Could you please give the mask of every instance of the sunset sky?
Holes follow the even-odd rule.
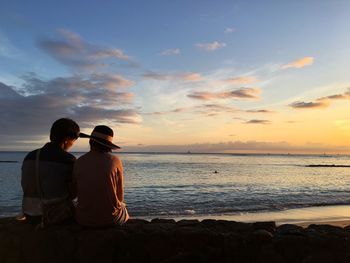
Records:
[[[95,124],[108,124],[116,131],[115,141],[126,151],[227,152],[314,153],[350,153],[350,0],[273,1],[187,1],[183,0],[175,1],[23,1],[11,0],[0,3],[0,150],[29,150],[46,143],[51,124],[58,118],[69,117],[78,122],[82,131],[90,133]],[[88,142],[80,138],[72,151],[88,150]]]

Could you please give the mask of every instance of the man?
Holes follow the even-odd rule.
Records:
[[[67,152],[79,136],[80,129],[77,123],[70,119],[66,118],[61,118],[53,123],[50,132],[50,142],[45,144],[42,148],[30,152],[25,158],[22,165],[22,175],[21,182],[23,193],[22,209],[27,221],[33,224],[37,224],[41,222],[43,213],[43,202],[49,203],[70,198],[70,191],[72,180],[72,176],[73,166],[76,159],[73,155]]]
[[[78,201],[76,209],[76,219],[79,224],[92,227],[103,227],[107,226],[120,225],[126,222],[129,217],[124,201],[123,174],[123,167],[119,158],[111,153],[113,149],[121,148],[113,143],[113,130],[107,126],[101,125],[95,127],[90,136],[85,134],[80,134],[80,137],[85,137],[90,138],[89,142],[90,146],[90,151],[79,158],[74,165],[73,178]]]

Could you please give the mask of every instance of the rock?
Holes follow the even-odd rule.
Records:
[[[199,221],[195,219],[193,220],[181,220],[176,223],[178,227],[179,226],[194,226],[199,224]]]
[[[268,245],[263,246],[258,254],[257,254],[255,262],[259,263],[263,263],[267,262],[272,263],[279,263],[286,262],[281,255],[277,253],[277,252],[272,244],[268,244]]]
[[[342,232],[344,229],[340,227],[331,225],[317,224],[319,225],[314,224],[310,224],[307,229],[314,229],[321,232],[335,233],[336,232]]]
[[[276,229],[276,223],[274,222],[255,222],[257,223],[253,223],[253,227],[255,230],[262,229],[272,233],[274,233]]]
[[[200,224],[206,227],[210,227],[215,225],[217,224],[217,220],[213,219],[205,219],[203,220],[199,223],[202,223]]]
[[[303,227],[291,224],[282,224],[284,225],[280,225],[276,230],[276,234],[279,235],[305,235],[305,229]]]
[[[284,258],[288,260],[287,262],[303,262],[303,259],[307,257],[308,253],[311,251],[311,247],[309,241],[306,236],[294,235],[276,235],[273,240],[272,242],[275,248],[275,251]]]
[[[264,229],[259,229],[255,231],[254,231],[252,235],[251,236],[251,241],[255,243],[253,244],[267,244],[269,242],[273,239],[273,234],[270,232]]]
[[[162,261],[162,263],[181,263],[204,262],[209,262],[205,260],[201,254],[202,253],[195,252],[197,253],[189,253],[181,252],[176,255],[166,260]]]
[[[205,228],[209,229],[212,231],[223,233],[231,232],[248,233],[252,232],[254,229],[252,228],[252,224],[248,223],[236,222],[234,221],[218,220],[207,219],[200,222],[200,225]]]
[[[140,219],[129,219],[126,223],[125,225],[131,225],[138,224],[136,225],[145,224],[149,224],[150,222],[146,220]]]
[[[311,253],[311,255],[308,255],[304,261],[302,262],[307,263],[337,263],[340,261],[336,261],[334,255],[333,255],[327,251],[319,251],[316,253]]]
[[[170,219],[156,219],[149,221],[133,219],[123,226],[100,229],[93,229],[80,226],[75,223],[69,225],[55,226],[39,230],[30,225],[19,222],[12,218],[0,219],[0,263],[31,263],[62,262],[69,263],[82,262],[86,263],[93,262],[224,262],[286,262],[291,263],[302,262],[306,263],[319,262],[350,262],[350,237],[349,228],[341,228],[325,225],[312,225],[306,229],[293,225],[283,225],[276,228],[274,222],[243,223],[223,220],[183,220],[176,222]]]
[[[152,219],[151,222],[152,223],[167,223],[174,224],[177,222],[173,219],[164,219],[154,218],[156,219]]]

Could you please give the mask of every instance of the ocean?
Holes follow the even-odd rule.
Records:
[[[146,218],[164,217],[179,218],[195,217],[202,218],[216,218],[255,213],[273,213],[290,209],[343,205],[350,205],[350,167],[307,167],[307,165],[350,165],[350,156],[340,155],[290,155],[218,154],[195,154],[117,153],[123,162],[125,173],[125,200],[131,217]],[[21,211],[21,203],[22,195],[20,183],[21,171],[21,164],[26,153],[22,152],[0,152],[0,161],[17,161],[12,163],[0,162],[0,217],[19,215]],[[83,153],[73,153],[78,157]]]

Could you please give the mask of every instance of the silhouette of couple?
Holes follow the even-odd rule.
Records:
[[[123,174],[123,168],[122,163],[118,157],[112,154],[112,150],[121,148],[113,143],[113,130],[107,126],[101,125],[95,127],[90,135],[81,133],[78,124],[69,118],[61,118],[53,123],[50,132],[50,141],[41,148],[28,153],[23,162],[21,183],[23,191],[23,197],[22,206],[26,221],[32,224],[51,225],[69,221],[73,218],[81,225],[93,227],[101,227],[117,225],[121,225],[127,221],[129,217],[124,201]],[[67,152],[78,138],[89,138],[90,151],[77,159],[71,154]]]

